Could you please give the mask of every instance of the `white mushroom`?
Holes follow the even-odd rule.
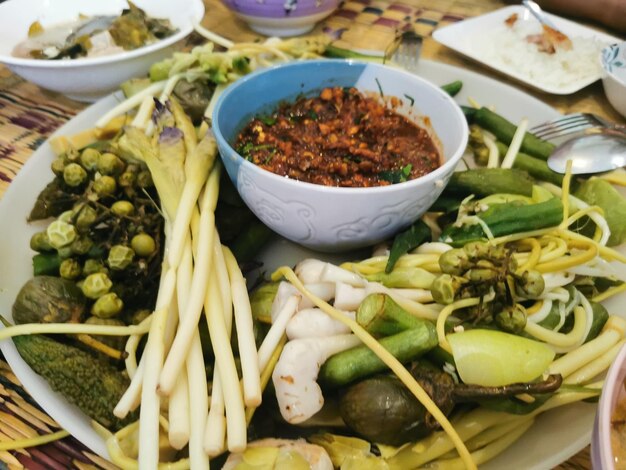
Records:
[[[358,345],[360,341],[356,336],[348,334],[322,338],[306,338],[289,341],[284,348],[273,372],[272,378],[280,411],[284,419],[291,424],[296,424],[307,420],[321,409],[324,403],[324,399],[321,389],[316,381],[322,364],[332,355]]]

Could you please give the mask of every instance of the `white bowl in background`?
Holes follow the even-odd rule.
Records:
[[[171,56],[174,49],[193,29],[194,22],[200,22],[204,15],[204,5],[202,0],[137,0],[133,2],[151,17],[169,20],[178,31],[174,35],[149,45],[137,49],[100,57],[58,60],[42,60],[13,57],[11,53],[17,44],[27,38],[28,28],[35,20],[48,27],[73,21],[81,14],[90,16],[99,15],[117,15],[128,6],[126,0],[9,0],[0,4],[0,60],[15,73],[45,89],[61,93],[81,101],[94,101],[117,89],[122,82],[131,78],[145,75],[153,63]]]
[[[319,251],[336,252],[367,246],[387,239],[419,218],[440,195],[464,152],[468,137],[467,122],[458,104],[437,85],[406,71],[378,64],[344,60],[317,60],[290,63],[259,71],[236,81],[220,97],[213,113],[213,129],[226,170],[242,198],[260,220],[280,235],[303,246]],[[354,87],[363,92],[383,93],[385,97],[398,96],[404,103],[402,110],[395,109],[434,133],[434,140],[440,143],[443,164],[431,173],[409,181],[385,186],[361,188],[329,187],[286,178],[261,168],[241,157],[231,145],[240,131],[253,116],[273,110],[281,102],[295,100],[300,94],[310,95],[318,93],[325,87]]]
[[[621,43],[613,44],[603,49],[601,59],[603,74],[602,80],[605,93],[610,103],[622,116],[626,117],[626,41]]]

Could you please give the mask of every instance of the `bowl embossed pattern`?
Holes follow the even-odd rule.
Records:
[[[236,82],[228,88],[218,101],[213,114],[213,128],[225,167],[242,198],[260,220],[282,236],[311,249],[329,252],[336,252],[363,247],[386,239],[412,223],[427,210],[441,193],[465,150],[468,131],[465,119],[458,105],[436,85],[402,70],[378,64],[339,60],[300,61],[257,72]],[[443,157],[443,164],[434,171],[417,179],[393,185],[365,188],[330,187],[298,181],[271,173],[242,158],[231,145],[240,130],[254,115],[272,110],[281,101],[291,101],[301,94],[312,95],[324,88],[337,87],[355,87],[361,91],[377,93],[382,89],[384,96],[413,97],[412,104],[406,98],[400,111],[418,123],[427,115],[431,133],[440,144]]]

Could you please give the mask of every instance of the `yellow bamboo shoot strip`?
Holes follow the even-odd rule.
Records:
[[[259,366],[260,370],[264,370],[278,345],[281,339],[285,334],[286,328],[289,321],[297,311],[299,303],[301,299],[301,295],[291,295],[286,301],[276,316],[276,318],[259,347],[258,354]]]
[[[165,334],[168,312],[171,307],[176,285],[176,272],[169,268],[165,274],[164,279],[158,293],[153,319],[144,352],[146,360],[141,391],[140,421],[141,425],[139,431],[139,454],[138,458],[141,468],[157,468],[159,461],[159,451],[157,439],[159,432],[160,397],[157,391],[159,379],[165,355]]]
[[[186,358],[184,372],[177,382],[187,380],[189,393],[188,398],[190,405],[188,409],[189,429],[189,459],[191,468],[209,470],[209,456],[204,452],[203,443],[204,430],[208,412],[208,388],[205,365],[199,333],[197,327],[191,339],[190,348]],[[185,276],[180,271],[184,264],[179,267],[179,287],[192,286],[192,244],[188,242],[185,251],[185,255],[182,261],[187,267]],[[189,299],[188,290],[181,300],[184,307],[184,314],[188,312],[187,306]]]
[[[500,434],[498,438],[492,441],[484,447],[471,453],[472,458],[478,466],[492,459],[505,450],[522,436],[534,423],[534,419],[520,420],[513,429],[511,429],[506,433]],[[464,465],[463,460],[459,458],[454,459],[438,460],[432,463],[432,468],[438,470],[464,470]]]
[[[519,422],[536,416],[551,409],[597,396],[601,390],[601,385],[591,383],[587,388],[597,388],[597,390],[581,392],[575,391],[559,392],[540,407],[528,414],[522,416],[480,408],[475,409],[471,411],[454,421],[454,427],[463,440],[467,441],[494,426],[501,425],[511,422]],[[390,467],[399,469],[410,468],[417,468],[440,457],[455,448],[449,436],[442,431],[438,431],[418,442],[414,445],[402,450],[388,461]]]
[[[180,450],[189,443],[190,427],[190,415],[189,378],[186,370],[183,368],[181,375],[169,397],[168,404],[168,413],[169,423],[168,436],[170,444],[174,449]],[[179,315],[185,311],[188,298],[188,289],[191,283],[193,267],[193,261],[191,249],[191,240],[189,235],[186,240],[185,247],[179,268],[177,274],[177,287],[176,291],[177,301],[177,310]]]
[[[465,442],[469,450],[473,452],[483,448],[487,445],[507,434],[518,427],[523,422],[530,421],[531,423],[535,420],[529,416],[526,420],[524,415],[520,415],[518,419],[512,420],[489,428],[470,439]],[[478,464],[486,462],[486,460],[479,462],[475,459]],[[446,457],[443,455],[442,460]]]
[[[145,97],[150,97],[155,95],[161,91],[165,87],[166,81],[160,81],[152,84],[121,103],[103,115],[95,124],[96,127],[103,127],[114,118],[123,114],[124,114],[138,106],[142,103]]]
[[[598,254],[598,247],[589,239],[586,250],[582,251],[582,252],[563,257],[558,260],[551,261],[546,263],[539,264],[535,266],[536,270],[542,273],[557,272],[566,270],[570,268],[584,264],[594,259]]]
[[[188,300],[186,311],[182,316],[182,320],[164,364],[159,383],[160,392],[168,396],[173,388],[179,372],[184,363],[191,343],[191,339],[196,331],[206,293],[206,287],[213,256],[213,242],[215,231],[215,216],[214,212],[216,207],[220,172],[217,164],[209,176],[201,206],[200,224],[199,235],[198,255],[195,263],[190,296]],[[186,220],[188,231],[193,208],[192,206],[189,212],[189,220]],[[172,249],[175,242],[172,235]],[[183,205],[181,201],[179,208],[180,211]],[[183,231],[183,236],[188,233]],[[180,258],[176,264],[180,263]],[[169,265],[171,270],[173,265]]]
[[[217,155],[217,147],[215,139],[211,130],[207,129],[205,136],[193,151],[187,154],[185,161],[185,182],[172,226],[172,230],[169,251],[166,255],[169,264],[173,269],[177,268],[180,261],[186,235],[189,229],[191,218],[198,198],[208,176],[207,188],[211,188],[210,193],[217,192],[219,180],[219,164],[214,166]],[[211,183],[212,177],[209,175],[217,171],[217,183]],[[197,301],[192,294],[190,301],[190,307],[196,305]],[[209,207],[216,207],[212,202]]]
[[[131,458],[125,455],[121,447],[119,439],[114,435],[112,435],[106,439],[106,447],[113,463],[124,470],[138,470],[146,467],[140,466],[139,461]],[[190,463],[188,458],[187,458],[174,462],[161,463],[154,467],[159,470],[188,470],[190,467]]]
[[[203,447],[206,453],[211,457],[217,456],[225,452],[226,426],[225,407],[223,389],[221,383],[219,367],[216,363],[213,370],[212,392],[211,395],[210,406],[205,427]]]
[[[626,340],[623,339],[619,341],[607,351],[569,376],[564,381],[564,383],[579,384],[587,382],[608,369],[615,359],[623,345],[626,343]]]
[[[508,149],[502,161],[500,166],[505,169],[512,168],[515,161],[523,140],[525,136],[526,130],[528,127],[528,118],[523,118],[519,123],[513,136],[512,140]]]
[[[203,27],[197,22],[194,26],[195,31],[202,36],[208,40],[216,44],[220,45],[226,49],[230,49],[235,43],[227,39],[222,37],[211,31]]]
[[[146,356],[144,353],[133,375],[131,375],[131,382],[127,389],[122,396],[113,411],[114,415],[121,419],[125,418],[129,412],[135,409],[139,406],[141,397],[143,374],[145,369]],[[169,350],[176,330],[177,321],[172,321],[172,316],[168,316],[168,320],[166,320],[164,338],[165,350]],[[151,325],[151,322],[154,315],[152,315],[139,325],[146,323],[147,328]],[[137,344],[141,337],[137,336]],[[127,346],[128,349],[128,341]]]
[[[590,206],[585,202],[569,194],[569,187],[562,190],[561,188],[553,184],[544,182],[539,184],[544,188],[556,196],[563,198],[567,195],[568,204],[579,210],[585,209]],[[610,230],[605,218],[601,214],[596,211],[591,211],[588,215],[592,221],[596,224],[596,229],[601,229],[603,233],[599,245],[604,246],[610,236]],[[566,223],[562,223],[561,229],[567,229]],[[569,216],[565,215],[565,219]]]
[[[209,278],[209,283],[206,299],[205,311],[210,336],[215,356],[215,362],[219,370],[221,384],[223,392],[226,415],[227,442],[229,451],[238,452],[245,450],[247,443],[245,413],[243,399],[236,368],[233,352],[230,346],[229,337],[221,303],[221,298],[215,269],[213,269]]]
[[[213,264],[215,268],[222,302],[223,313],[229,334],[232,335],[233,309],[233,298],[232,294],[229,274],[225,258],[224,251],[217,229],[214,229],[213,258],[214,262]],[[247,296],[247,289],[246,291],[246,298]]]
[[[595,213],[603,217],[604,215],[603,210],[598,206],[589,206],[579,210],[569,217],[563,225],[566,227],[568,227],[581,218],[585,216],[591,216],[592,213]],[[595,232],[593,239],[596,243],[601,243],[602,238],[605,231],[600,225],[596,224]],[[608,236],[605,237],[608,239]]]
[[[487,302],[494,298],[492,294],[491,296],[469,298],[457,301],[444,307],[437,318],[436,325],[436,329],[438,337],[439,345],[441,347],[448,352],[452,354],[452,350],[446,338],[445,329],[445,323],[448,318],[455,310],[477,305],[482,301]]]
[[[197,331],[193,337],[191,346],[186,363],[186,371],[188,379],[191,405],[189,409],[190,417],[189,456],[192,468],[200,470],[205,469],[209,470],[209,456],[204,450],[204,440],[205,426],[207,421],[209,404],[208,389],[205,366],[199,333]]]
[[[14,450],[33,447],[56,441],[68,436],[69,436],[69,432],[62,430],[50,434],[34,437],[23,439],[14,440],[6,442],[0,442],[0,451]]]
[[[483,134],[483,141],[489,152],[488,155],[487,168],[498,168],[500,164],[499,159],[499,151],[496,144],[494,139],[490,136]]]
[[[425,319],[434,320],[438,317],[440,309],[437,304],[425,305],[421,303],[407,298],[399,294],[397,289],[389,289],[381,285],[381,287],[378,291],[386,293],[401,307],[409,313],[417,317]]]
[[[625,283],[609,288],[605,291],[593,297],[592,300],[595,302],[601,302],[613,296],[626,291],[626,283]]]
[[[449,436],[443,431],[438,431],[414,444],[407,447],[388,460],[390,468],[417,468],[442,456],[448,452],[454,450],[455,446]],[[478,408],[453,421],[455,430],[463,441],[468,441],[493,426],[500,425],[518,420],[519,416],[482,408]]]
[[[542,248],[539,242],[534,238],[522,239],[521,243],[530,245],[531,251],[529,256],[527,260],[524,264],[519,267],[518,272],[523,272],[534,268],[537,264],[539,262],[542,251]]]
[[[574,346],[578,343],[582,342],[587,326],[587,316],[584,308],[580,307],[575,307],[573,312],[574,316],[574,325],[571,331],[567,333],[559,333],[543,327],[535,323],[529,322],[525,326],[524,331],[536,339],[557,347],[569,347]]]
[[[625,336],[626,330],[626,320],[616,316],[612,315],[607,321],[599,336],[557,359],[550,365],[549,370],[550,374],[560,374],[566,378],[585,365],[597,358],[603,354]]]
[[[126,370],[130,378],[132,379],[136,373],[138,368],[137,362],[137,358],[136,354],[139,343],[143,335],[130,335],[126,343],[125,348],[126,355],[125,362]],[[152,314],[143,320],[139,325],[144,327],[148,329],[152,320]]]
[[[623,254],[615,250],[605,246],[597,244],[590,239],[582,235],[566,230],[558,231],[558,235],[566,239],[571,240],[579,241],[583,243],[594,243],[599,251],[600,256],[602,256],[605,260],[609,261],[616,260],[626,264],[626,256]]]
[[[273,371],[279,359],[283,349],[287,341],[286,335],[283,335],[280,340],[267,362],[267,365],[263,369],[260,377],[261,389],[264,391],[272,376]],[[249,425],[253,417],[255,411],[257,407],[253,406],[246,408],[246,421],[247,425]]]
[[[384,271],[388,260],[388,256],[376,256],[357,262],[346,262],[341,265],[342,268],[358,272],[363,270],[376,269],[372,272],[380,272]],[[419,267],[426,263],[438,262],[440,254],[405,254],[399,258],[395,265],[397,267]]]
[[[141,397],[143,375],[146,365],[145,354],[144,354],[128,387],[113,410],[113,414],[117,417],[121,419],[125,418],[129,412],[135,409],[139,406]]]
[[[118,336],[143,335],[149,331],[149,325],[142,324],[138,325],[120,326],[101,325],[66,323],[56,323],[42,324],[36,323],[34,324],[23,324],[7,327],[0,329],[0,341],[2,341],[15,336],[37,334],[80,334],[97,335]]]
[[[254,334],[252,312],[245,280],[235,257],[228,248],[224,247],[223,252],[230,280],[236,325],[238,345],[241,361],[244,396],[244,402],[247,407],[256,407],[260,405],[262,397],[259,362]]]
[[[214,364],[211,400],[209,412],[206,418],[204,442],[203,445],[206,453],[210,456],[215,456],[219,455],[225,451],[226,424],[224,395],[219,364]],[[218,290],[220,297],[220,303],[229,341],[232,331],[232,311],[230,286],[228,284],[228,274],[218,233],[215,230],[214,243],[214,270],[217,276]],[[211,307],[205,298],[205,312]]]
[[[454,444],[464,462],[467,469],[475,469],[476,466],[463,442],[447,418],[403,365],[391,354],[373,337],[355,321],[349,318],[339,311],[307,290],[292,270],[287,267],[282,267],[273,273],[272,278],[275,282],[283,276],[290,282],[304,295],[331,317],[349,327],[353,333],[379,357],[395,374],[442,427]]]
[[[531,316],[538,312],[542,308],[544,301],[542,300],[538,300],[531,306],[526,309],[527,316]]]
[[[539,261],[541,263],[553,260],[562,257],[566,253],[568,249],[567,242],[563,239],[558,237],[550,236],[546,236],[541,239],[547,239],[549,244],[550,248],[545,250],[542,250],[542,254]]]
[[[189,386],[186,369],[182,369],[179,379],[168,400],[168,415],[170,424],[168,432],[168,437],[170,445],[175,449],[179,450],[189,443],[190,427]]]
[[[541,229],[513,234],[494,238],[495,239],[490,240],[490,244],[496,245],[508,243],[520,240],[527,238],[538,237],[554,233],[554,228],[547,228],[545,229]]]
[[[146,96],[141,103],[137,112],[131,124],[134,127],[141,129],[145,129],[147,123],[151,116],[154,106],[154,98],[151,96]]]

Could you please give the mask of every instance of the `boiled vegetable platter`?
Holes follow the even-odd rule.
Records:
[[[0,271],[0,311],[9,312],[18,290],[31,275],[30,252],[27,241],[32,233],[41,229],[41,226],[26,224],[26,218],[39,192],[52,177],[49,167],[53,154],[48,144],[44,144],[30,159],[11,186],[0,204],[0,220],[13,222],[0,234],[0,258],[7,269]],[[596,405],[577,404],[541,416],[531,430],[503,454],[484,467],[499,468],[512,462],[519,468],[550,468],[568,458],[589,443]],[[492,106],[514,123],[526,116],[533,125],[557,116],[558,112],[541,102],[513,88],[471,72],[434,62],[422,61],[417,73],[439,84],[461,79],[465,85],[457,98],[459,103],[466,104],[469,97],[486,106]],[[62,426],[99,455],[107,456],[102,439],[93,431],[88,418],[51,391],[47,384],[27,367],[16,352],[11,342],[3,342],[0,346],[15,373],[35,399]],[[259,255],[268,273],[282,265],[290,265],[312,254],[284,240],[276,240]],[[110,96],[87,109],[58,131],[57,135],[70,135],[91,127],[95,121],[118,102],[119,97]],[[609,309],[618,314],[616,306],[625,301],[624,297],[611,299]],[[352,254],[335,255],[330,261],[352,258]]]

